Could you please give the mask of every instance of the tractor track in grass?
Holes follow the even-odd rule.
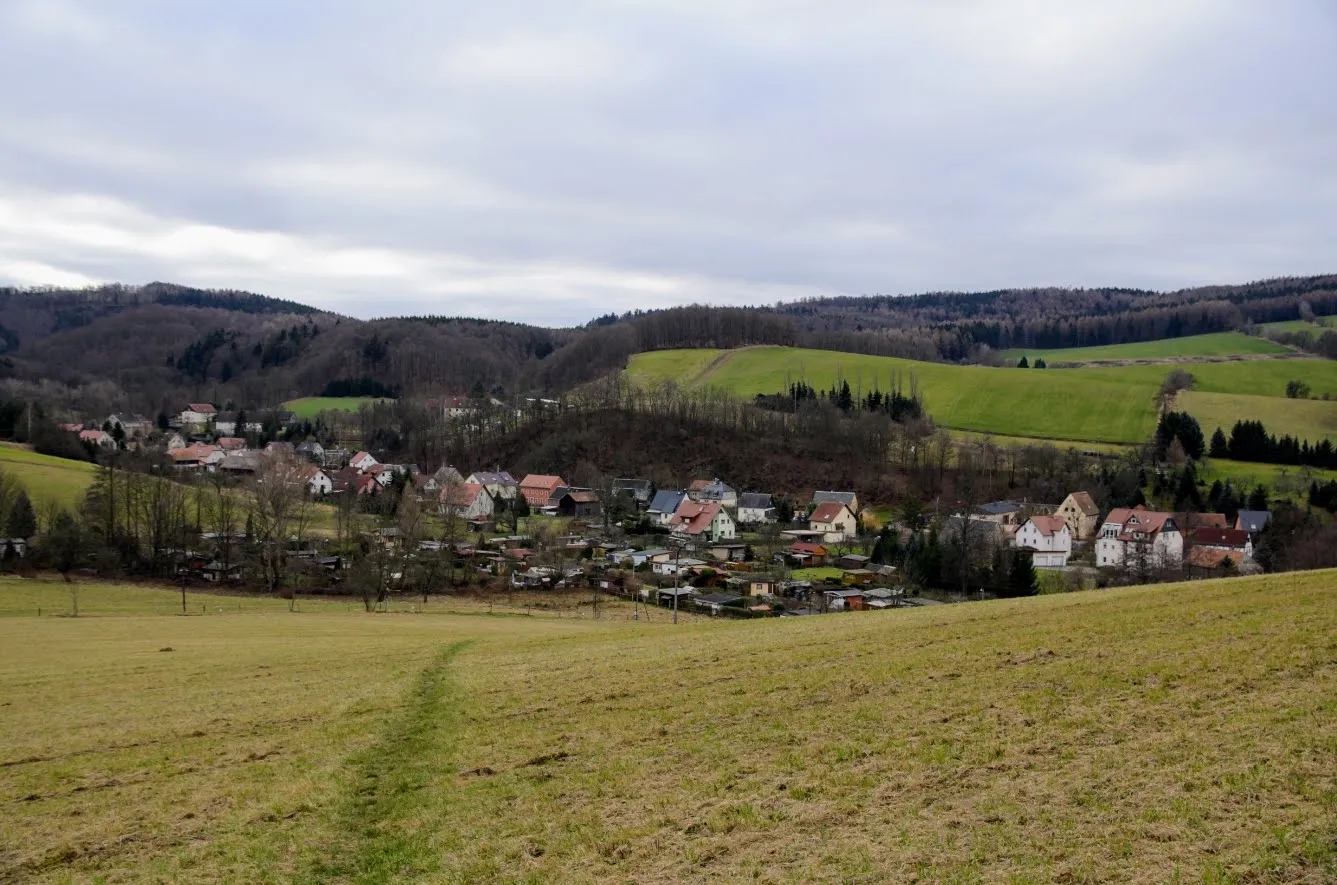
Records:
[[[352,756],[347,763],[348,781],[332,814],[332,835],[326,844],[313,846],[318,853],[292,881],[303,883],[345,882],[368,883],[411,881],[430,874],[439,864],[431,843],[434,831],[420,818],[433,787],[453,781],[454,772],[449,765],[460,720],[457,690],[450,673],[451,662],[468,641],[442,647],[415,679],[398,710],[388,720],[373,744]]]

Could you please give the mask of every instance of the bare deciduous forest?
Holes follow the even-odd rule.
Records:
[[[578,328],[550,329],[516,323],[449,317],[411,317],[365,320],[339,316],[296,303],[250,293],[203,290],[158,283],[140,287],[113,285],[81,290],[0,290],[0,380],[9,399],[38,400],[57,410],[101,412],[112,408],[151,412],[170,409],[189,399],[267,406],[356,382],[403,394],[439,395],[480,390],[497,394],[558,394],[621,369],[633,353],[666,348],[788,345],[936,361],[991,362],[994,351],[1014,347],[1059,348],[1173,338],[1337,312],[1337,277],[1324,275],[1158,293],[1123,289],[1022,289],[977,293],[936,293],[908,296],[836,297],[752,308],[686,307],[599,317]]]

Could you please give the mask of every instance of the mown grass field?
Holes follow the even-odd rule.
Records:
[[[683,623],[522,617],[261,612],[187,617],[133,613],[83,618],[0,618],[0,881],[491,882],[922,881],[1333,882],[1337,865],[1337,573],[1321,572],[784,621]]]
[[[792,381],[801,380],[825,390],[843,378],[856,390],[889,389],[895,374],[907,391],[913,377],[935,421],[948,428],[1004,436],[1119,444],[1146,441],[1156,424],[1153,396],[1171,369],[1163,364],[1043,370],[952,365],[837,352],[779,347],[753,347],[727,351],[657,351],[634,355],[626,372],[630,380],[647,385],[672,380],[685,387],[718,387],[741,397],[784,391]],[[1312,440],[1337,434],[1337,401],[1296,401],[1283,398],[1287,380],[1304,379],[1316,395],[1330,390],[1337,394],[1337,361],[1296,359],[1194,364],[1186,367],[1198,381],[1180,404],[1198,417],[1208,432],[1218,424],[1228,428],[1240,417],[1263,419],[1271,433],[1295,435]]]
[[[357,412],[363,404],[368,404],[389,401],[383,398],[367,397],[305,397],[283,403],[282,408],[292,412],[300,418],[311,418],[323,411],[334,411]]]
[[[36,507],[51,503],[70,509],[77,507],[94,477],[96,468],[93,464],[40,454],[15,444],[0,444],[0,468],[22,484]]]
[[[1271,341],[1237,332],[1224,332],[1162,340],[1112,345],[1047,350],[1035,349],[1013,349],[1000,352],[1001,358],[1013,365],[1025,355],[1032,364],[1038,358],[1043,358],[1047,363],[1159,359],[1289,353],[1290,349]]]

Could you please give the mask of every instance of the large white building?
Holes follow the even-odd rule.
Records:
[[[1148,510],[1140,506],[1136,508],[1117,508],[1104,518],[1096,543],[1096,566],[1109,568],[1142,567],[1152,569],[1181,567],[1183,562],[1184,538],[1172,514]]]
[[[1058,569],[1066,568],[1071,551],[1072,543],[1071,533],[1065,520],[1058,516],[1033,516],[1022,525],[1017,533],[1015,541],[1018,549],[1032,552],[1033,565],[1037,568]]]

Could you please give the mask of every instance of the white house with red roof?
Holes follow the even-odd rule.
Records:
[[[670,523],[670,529],[673,534],[714,542],[725,540],[733,540],[736,536],[736,523],[725,508],[718,502],[700,502],[686,499],[681,502]]]
[[[323,496],[331,494],[334,488],[333,481],[329,475],[322,470],[310,464],[298,465],[297,472],[305,480],[309,494],[316,496]]]
[[[217,414],[217,410],[215,406],[209,403],[189,403],[179,416],[179,422],[184,426],[207,426],[212,422]]]
[[[1172,513],[1152,511],[1140,505],[1135,508],[1115,508],[1104,518],[1096,543],[1096,566],[1101,567],[1118,568],[1142,562],[1153,568],[1178,568],[1182,566],[1184,551],[1184,537]]]
[[[1066,568],[1071,551],[1072,543],[1071,532],[1067,523],[1062,516],[1033,516],[1024,523],[1017,532],[1015,542],[1018,549],[1032,553],[1033,564],[1036,568],[1057,569]]]
[[[474,520],[490,518],[494,511],[494,501],[484,485],[474,483],[451,484],[442,490],[439,497],[439,511],[443,516]]]
[[[116,446],[114,438],[109,434],[101,430],[94,429],[92,430],[81,430],[79,433],[79,438],[81,442],[90,443],[97,446],[105,448],[111,448]]]
[[[348,465],[361,472],[366,472],[372,467],[378,464],[378,461],[366,451],[358,451],[350,460]]]
[[[848,505],[838,502],[820,503],[809,516],[809,531],[822,532],[824,543],[838,543],[854,539],[857,535],[857,519]]]

